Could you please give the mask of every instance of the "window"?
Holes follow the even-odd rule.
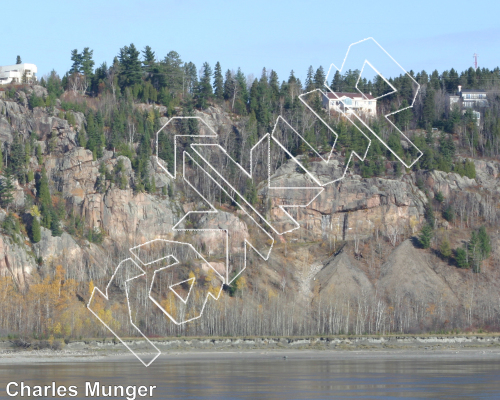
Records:
[[[345,98],[343,101],[345,105],[352,105],[352,99],[349,98]]]

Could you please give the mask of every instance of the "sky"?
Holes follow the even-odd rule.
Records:
[[[105,61],[110,64],[121,48],[133,42],[140,51],[147,45],[151,46],[158,59],[163,59],[170,50],[177,51],[184,62],[193,61],[199,70],[205,61],[213,67],[218,60],[224,70],[241,68],[244,73],[259,77],[263,67],[275,70],[281,80],[288,79],[291,69],[303,81],[310,64],[315,69],[321,64],[327,71],[332,62],[340,67],[350,44],[371,36],[407,71],[441,71],[452,68],[462,71],[473,65],[473,54],[478,53],[478,66],[492,68],[500,65],[500,2],[493,0],[478,2],[423,0],[418,2],[362,0],[354,1],[323,0],[297,1],[249,0],[245,1],[151,0],[86,0],[82,2],[24,0],[21,5],[17,2],[7,2],[2,5],[2,30],[4,39],[0,52],[0,65],[15,64],[17,54],[26,62],[37,64],[39,78],[54,69],[62,76],[71,66],[70,54],[72,49],[82,51],[85,46],[92,49],[96,67]],[[388,74],[399,74],[398,70],[389,68]]]

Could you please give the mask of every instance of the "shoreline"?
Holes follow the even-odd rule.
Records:
[[[473,335],[405,335],[371,336],[291,337],[225,338],[156,338],[150,340],[162,351],[160,357],[167,357],[172,360],[229,357],[277,356],[294,358],[307,356],[321,358],[365,357],[414,357],[436,355],[457,357],[457,355],[469,357],[488,356],[500,357],[500,334],[475,334]],[[14,346],[14,341],[0,340],[0,365],[13,364],[55,362],[109,362],[136,358],[121,342],[107,339],[89,339],[70,342],[61,350],[44,349],[40,350],[21,349]],[[148,354],[147,341],[129,338],[124,341],[138,354]]]

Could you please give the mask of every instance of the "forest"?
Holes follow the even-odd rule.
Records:
[[[125,174],[122,160],[111,171],[101,162],[95,187],[96,193],[104,193],[112,186],[173,199],[180,188],[172,184],[158,189],[147,163],[156,150],[155,136],[162,117],[191,116],[212,106],[231,116],[237,127],[222,141],[229,156],[243,164],[248,162],[249,150],[267,133],[272,131],[278,116],[282,116],[320,153],[325,154],[336,142],[336,155],[348,164],[351,153],[362,154],[367,148],[368,131],[363,133],[344,119],[325,110],[315,89],[324,89],[325,68],[310,66],[303,83],[292,70],[287,78],[280,80],[275,70],[263,68],[259,78],[244,73],[241,68],[224,70],[218,61],[213,67],[206,61],[200,69],[173,50],[161,59],[148,45],[141,51],[132,44],[121,48],[108,66],[106,62],[96,67],[91,49],[71,50],[71,69],[62,75],[53,70],[38,82],[48,93],[39,97],[33,89],[28,97],[28,108],[34,112],[38,109],[49,110],[76,128],[75,113],[82,112],[86,120],[76,133],[77,145],[92,151],[94,162],[101,160],[106,150],[130,160],[134,174],[133,180]],[[399,179],[402,175],[424,171],[454,172],[472,180],[477,176],[473,159],[498,160],[500,156],[500,68],[471,68],[461,72],[455,70],[408,72],[421,87],[412,109],[406,109],[413,101],[416,86],[406,74],[388,79],[397,91],[378,100],[378,117],[364,121],[399,157],[411,164],[418,152],[401,139],[397,126],[424,155],[407,170],[380,141],[372,140],[365,159],[352,158],[350,172],[366,179],[377,177]],[[307,312],[299,312],[300,304],[295,303],[290,293],[280,293],[279,287],[264,294],[251,286],[244,277],[224,290],[223,299],[208,309],[206,317],[181,327],[170,326],[150,309],[151,320],[142,321],[150,335],[287,335],[396,332],[444,329],[444,315],[428,317],[423,304],[407,303],[403,319],[402,308],[387,310],[379,298],[373,300],[360,296],[352,315],[349,301],[318,298]],[[53,191],[44,166],[45,159],[57,153],[57,137],[48,137],[46,149],[41,148],[37,131],[14,133],[12,143],[3,142],[0,154],[0,206],[7,212],[2,224],[3,233],[19,244],[27,238],[33,244],[41,241],[41,227],[49,229],[54,237],[64,232],[98,245],[105,241],[105,232],[85,224],[83,217],[68,210],[61,194]],[[105,335],[105,330],[94,323],[84,304],[97,281],[69,278],[63,266],[58,265],[49,272],[34,273],[28,287],[19,287],[9,275],[0,278],[0,327],[11,334],[50,340]],[[421,180],[416,184],[428,197],[423,223],[416,237],[422,249],[431,248],[458,268],[480,273],[482,264],[492,253],[490,232],[497,218],[480,217],[474,225],[469,225],[467,213],[441,194],[431,195]],[[488,107],[482,108],[479,124],[473,111],[448,107],[447,96],[457,93],[457,87],[487,91]],[[461,226],[467,217],[467,244],[454,248],[448,239],[435,241],[437,217]],[[250,203],[266,208],[266,203],[257,198],[257,185],[266,178],[265,171],[254,183],[236,176],[237,172],[229,167],[225,172],[238,184],[238,189]],[[490,306],[474,322],[466,312],[456,319],[452,329],[467,329],[474,325],[499,327],[496,310]],[[334,91],[354,93],[359,71],[348,70],[344,74],[336,73],[328,84]],[[13,206],[13,181],[22,186],[35,182],[36,193],[21,210]],[[361,79],[358,86],[361,91],[377,97],[388,93],[387,85],[381,78]],[[107,310],[101,305],[102,318],[126,331],[126,314],[118,304]],[[297,140],[288,143],[290,153],[301,158],[306,166],[317,159],[316,155]],[[158,136],[158,156],[172,166],[172,141],[165,133]],[[200,128],[195,120],[186,120],[175,128],[181,134],[196,134]],[[6,101],[19,101],[19,95],[29,84],[6,86]],[[217,202],[234,211],[235,203],[221,192]],[[339,136],[310,118],[313,109]],[[243,304],[250,299],[261,307],[246,313]],[[298,307],[289,314],[282,311],[284,303]],[[31,157],[36,157],[39,169],[30,168]],[[402,109],[388,121],[383,115]],[[310,108],[298,97],[303,95]]]

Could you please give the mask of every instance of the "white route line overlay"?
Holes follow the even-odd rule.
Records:
[[[331,149],[326,159],[310,144],[280,115],[277,119],[271,134],[266,134],[250,149],[250,170],[248,171],[231,157],[221,145],[217,144],[193,143],[189,146],[207,165],[234,193],[229,192],[187,153],[183,150],[183,159],[182,178],[205,202],[212,209],[205,211],[189,211],[173,226],[172,231],[199,232],[203,231],[224,232],[226,243],[226,276],[224,277],[189,243],[159,239],[155,239],[129,249],[142,265],[148,265],[171,256],[174,262],[154,271],[149,292],[149,297],[175,324],[179,325],[201,317],[209,296],[216,300],[220,297],[222,290],[222,285],[216,297],[210,291],[205,299],[199,316],[178,323],[151,295],[156,273],[179,263],[173,254],[165,256],[157,260],[144,264],[133,250],[142,246],[158,241],[188,245],[217,275],[224,283],[229,284],[235,279],[246,269],[247,253],[247,246],[251,247],[260,257],[267,261],[274,245],[274,239],[246,210],[247,206],[278,235],[282,235],[300,228],[300,224],[285,208],[306,208],[319,196],[325,191],[324,187],[345,178],[350,163],[354,155],[361,161],[365,160],[372,140],[353,122],[345,112],[341,111],[342,115],[358,129],[368,139],[368,145],[362,157],[352,150],[341,177],[323,184],[295,157],[286,148],[274,135],[280,121],[284,122],[322,161],[328,164],[333,155],[333,151],[339,135],[304,101],[304,96],[316,91],[325,97],[325,92],[316,89],[298,96],[301,102],[336,136]],[[185,229],[177,227],[192,213],[201,213],[205,214],[218,213],[217,209],[206,199],[186,177],[185,167],[187,157],[212,179],[215,184],[230,197],[261,230],[266,235],[272,240],[268,253],[263,255],[245,238],[244,243],[244,266],[230,281],[228,276],[229,266],[229,234],[228,229]],[[280,232],[246,200],[214,166],[198,151],[196,147],[209,146],[218,147],[248,178],[252,179],[252,162],[253,152],[266,138],[268,142],[268,189],[293,190],[315,190],[319,192],[306,204],[281,205],[277,206],[288,216],[295,226],[287,231]],[[106,295],[95,286],[87,307],[126,347],[133,354],[147,367],[162,353],[142,332],[132,321],[129,298],[128,282],[147,274],[129,257],[118,265],[106,288]],[[157,352],[153,359],[147,363],[124,342],[90,307],[96,290],[108,301],[108,289],[122,264],[127,261],[131,261],[142,273],[126,280],[125,285],[130,322],[140,334]],[[156,146],[157,152],[155,156],[158,165],[174,180],[177,176],[177,141],[179,137],[217,138],[218,136],[201,117],[174,117],[168,120],[156,134]],[[277,187],[271,186],[271,162],[270,158],[271,139],[284,150],[306,173],[318,186],[314,187]],[[174,157],[173,176],[159,160],[158,153],[158,134],[173,121],[179,119],[196,119],[202,122],[212,134],[206,135],[174,135]],[[339,100],[339,96],[328,86],[327,80],[333,66],[341,73],[352,47],[360,43],[371,40],[417,85],[417,90],[410,106],[385,115],[384,116],[389,122],[419,153],[418,157],[408,166],[356,113],[350,113],[367,129],[407,168],[411,168],[423,154],[388,117],[399,112],[413,107],[420,87],[413,77],[404,70],[396,61],[380,44],[370,37],[351,44],[348,49],[340,70],[332,63],[325,78],[324,86]],[[195,278],[191,278],[171,285],[168,287],[185,305],[195,283]],[[388,81],[369,61],[365,60],[356,83],[356,90],[365,96],[357,87],[366,63],[394,90],[375,99],[383,97],[398,91]],[[184,299],[172,288],[191,280],[191,285],[188,293]],[[246,203],[242,206],[236,197]]]

